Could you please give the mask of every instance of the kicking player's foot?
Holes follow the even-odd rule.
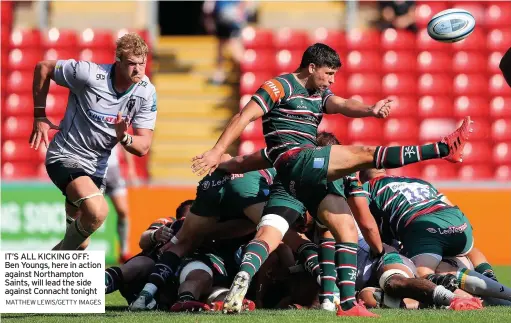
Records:
[[[465,298],[457,297],[452,300],[452,301],[449,307],[451,309],[456,311],[473,310],[481,309],[483,308],[482,301],[478,298],[474,297],[470,298]]]
[[[344,311],[343,311],[339,305],[336,316],[350,316],[371,317],[378,317],[380,316],[376,314],[369,311],[363,304],[363,302],[355,302],[353,307],[348,310]]]
[[[155,300],[154,299],[153,295],[152,295],[148,292],[143,290],[138,296],[136,300],[129,305],[128,310],[131,311],[142,311],[151,310],[155,309],[156,305],[157,305]]]
[[[464,118],[462,124],[459,128],[449,135],[443,138],[440,142],[447,145],[449,149],[449,154],[443,158],[453,163],[462,162],[463,156],[463,150],[465,145],[468,140],[469,136],[473,131],[472,127],[473,121],[472,122],[469,116]]]
[[[247,293],[250,282],[250,277],[247,272],[241,271],[235,277],[232,284],[230,289],[224,301],[223,308],[223,313],[237,313],[241,312],[245,295]]]
[[[197,301],[191,300],[187,300],[189,301],[183,301],[174,303],[171,307],[170,310],[172,312],[193,312],[210,311],[211,307],[208,305],[204,303]]]
[[[246,299],[243,300],[242,311],[252,311],[256,309],[256,306],[254,302],[250,300]],[[224,302],[222,301],[217,301],[210,304],[210,306],[212,311],[222,311],[224,304]]]

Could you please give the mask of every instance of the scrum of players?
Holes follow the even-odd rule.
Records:
[[[474,244],[471,224],[464,214],[431,184],[421,179],[389,176],[384,170],[370,169],[359,172],[359,179],[352,174],[337,181],[345,196],[339,200],[348,214],[365,212],[364,207],[369,209],[376,221],[385,251],[382,255],[375,255],[358,229],[357,267],[353,269],[358,302],[364,302],[367,308],[406,308],[410,309],[431,308],[459,310],[471,310],[493,305],[511,305],[511,289],[499,283],[491,266]],[[220,311],[229,288],[242,262],[241,251],[253,237],[262,214],[260,204],[265,202],[275,174],[272,169],[235,174],[228,171],[244,168],[243,164],[251,159],[264,158],[264,151],[244,158],[224,158],[218,169],[198,182],[196,200],[185,201],[178,209],[175,218],[157,218],[139,238],[142,252],[118,267],[109,267],[105,273],[105,291],[109,293],[119,290],[130,305],[130,310],[209,311]],[[328,239],[328,232],[323,224],[315,220],[306,212],[289,230],[284,240],[269,257],[253,279],[242,304],[241,311],[259,308],[299,309],[314,308],[335,311],[340,302],[335,269],[329,271],[328,265],[333,267],[333,239]],[[179,234],[186,222],[189,214],[210,218],[208,232],[201,237],[188,233],[195,240],[178,267],[152,297],[140,307],[135,306],[142,290],[151,280],[153,269],[165,249],[184,240]],[[336,139],[331,133],[318,133],[318,146],[337,143]],[[356,198],[366,203],[352,203]]]

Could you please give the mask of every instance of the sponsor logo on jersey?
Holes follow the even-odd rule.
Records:
[[[433,228],[427,228],[426,230],[429,232],[434,234],[437,233],[437,230]]]
[[[441,228],[433,229],[435,228],[427,228],[426,230],[431,233],[437,233],[441,235],[448,235],[460,233],[464,232],[467,229],[468,225],[467,223],[463,223],[462,225],[458,226],[451,226],[445,229]]]
[[[210,185],[210,182],[209,181],[205,181],[202,183],[202,187],[204,191],[205,190],[209,189]]]
[[[282,97],[283,99],[284,95],[284,89],[280,82],[274,79],[265,82],[262,87],[269,95],[271,100],[275,103],[279,102]]]
[[[314,158],[313,164],[313,168],[316,169],[320,169],[324,166],[324,162],[325,162],[324,158]]]
[[[127,103],[128,115],[130,115],[133,108],[134,108],[136,101],[136,99],[132,98],[130,98]]]
[[[116,122],[117,116],[115,115],[104,114],[100,112],[95,111],[91,109],[87,111],[87,115],[92,119],[96,121],[109,123],[110,124],[115,124]]]

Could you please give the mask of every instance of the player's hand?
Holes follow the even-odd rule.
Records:
[[[34,120],[33,125],[33,129],[29,139],[30,147],[37,150],[40,144],[42,139],[47,149],[49,145],[48,132],[51,129],[56,130],[60,130],[60,128],[52,123],[52,122],[45,117],[40,117],[35,119]]]
[[[129,125],[129,118],[127,117],[123,119],[122,114],[121,112],[118,112],[116,121],[115,126],[116,135],[119,142],[120,141],[121,141],[127,133]]]
[[[215,171],[219,164],[222,156],[222,152],[214,148],[200,155],[196,156],[192,158],[192,171],[199,176],[203,176],[207,173],[210,174]]]
[[[373,112],[373,116],[377,118],[385,118],[389,115],[392,108],[392,102],[394,102],[390,99],[385,99],[378,101],[374,106],[372,112]]]
[[[172,232],[171,228],[164,225],[164,226],[158,228],[155,234],[155,239],[157,242],[164,243],[168,242],[171,238],[172,237],[171,232]]]

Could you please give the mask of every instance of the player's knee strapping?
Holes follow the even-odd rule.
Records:
[[[100,192],[97,192],[78,199],[79,200],[71,201],[71,202],[75,207],[80,208],[81,204],[86,200],[96,196],[102,196],[104,195]]]
[[[384,272],[381,276],[379,280],[379,285],[384,291],[387,286],[387,285],[392,277],[397,275],[402,276],[406,278],[411,278],[405,271],[398,269],[389,269]]]
[[[266,214],[261,218],[260,222],[257,227],[257,230],[264,226],[270,226],[278,230],[281,234],[281,240],[289,229],[289,224],[287,220],[280,216],[276,214]]]
[[[213,275],[213,272],[210,267],[203,263],[203,262],[195,260],[196,261],[192,261],[184,266],[181,270],[179,277],[179,281],[181,285],[186,279],[189,274],[193,271],[197,270],[201,270],[207,272],[212,279]]]

